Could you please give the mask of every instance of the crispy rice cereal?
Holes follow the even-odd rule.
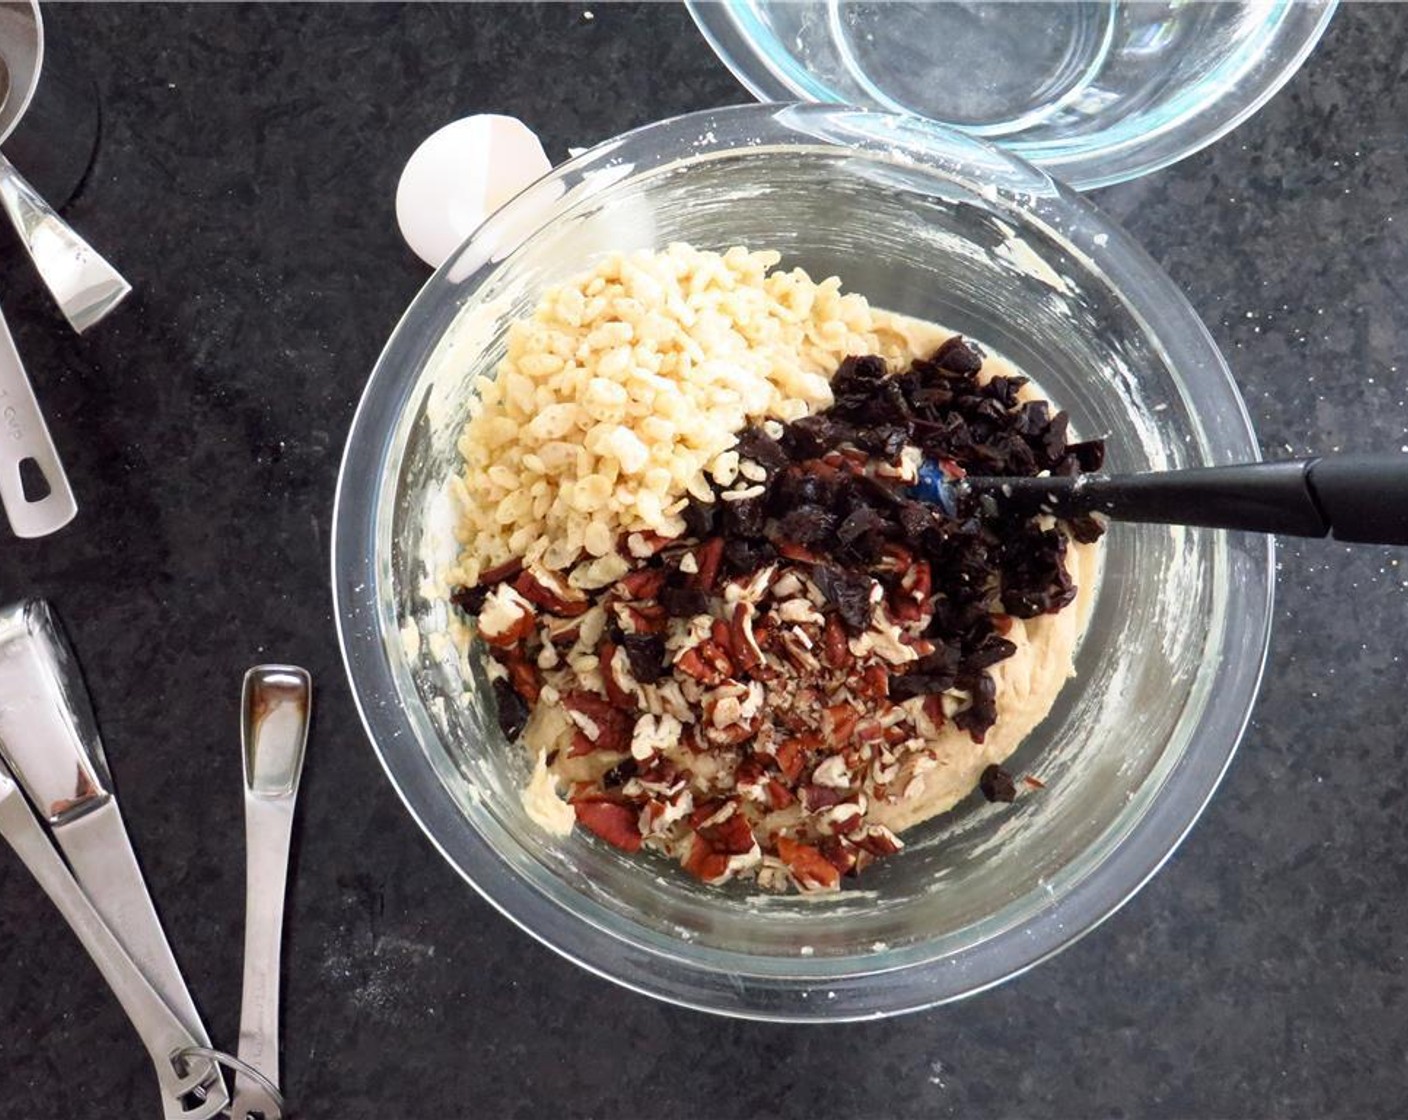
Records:
[[[828,377],[847,354],[871,353],[897,359],[904,345],[894,333],[878,327],[863,296],[841,293],[836,277],[816,283],[801,269],[769,273],[780,254],[736,247],[721,254],[677,244],[661,253],[614,254],[578,280],[546,291],[531,317],[510,327],[507,354],[494,375],[477,379],[478,402],[458,444],[466,465],[460,483],[462,555],[450,581],[473,586],[483,571],[520,557],[552,570],[565,570],[585,554],[568,579],[577,588],[603,587],[626,571],[616,543],[625,534],[644,531],[672,538],[684,531],[680,513],[691,495],[707,500],[712,494],[704,473],[727,485],[737,469],[736,432],[763,418],[788,421],[832,403]]]

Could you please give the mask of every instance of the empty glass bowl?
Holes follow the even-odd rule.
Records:
[[[758,98],[769,101],[814,100],[911,113],[992,139],[1081,190],[1112,184],[1161,168],[1215,141],[1255,112],[1294,74],[1324,32],[1336,0],[1062,0],[1014,3],[1009,0],[878,0],[689,0],[694,18],[722,60]]]
[[[1033,374],[1084,434],[1105,435],[1114,471],[1245,461],[1258,454],[1246,414],[1223,361],[1187,303],[1155,264],[1096,209],[1026,163],[977,139],[910,118],[814,106],[754,106],[669,120],[611,140],[552,172],[493,216],[430,280],[396,329],[372,376],[349,435],[336,506],[332,573],[343,653],[367,731],[402,799],[441,852],[482,895],[534,936],[591,970],[656,997],[734,1015],[788,1020],[869,1017],[927,1006],[981,989],[1031,966],[1096,925],[1153,874],[1194,821],[1230,759],[1256,692],[1268,636],[1272,548],[1269,539],[1153,526],[1114,525],[1108,535],[1104,576],[1075,679],[1012,765],[1046,782],[1007,807],[972,800],[906,835],[907,847],[831,897],[763,896],[747,883],[707,889],[668,861],[627,856],[582,831],[555,838],[528,818],[520,801],[529,759],[498,733],[477,659],[462,660],[445,634],[452,617],[439,576],[456,551],[447,479],[458,469],[455,443],[469,406],[467,385],[502,357],[507,324],[530,309],[543,286],[581,273],[612,248],[658,247],[682,239],[704,248],[772,247],[819,278],[833,273],[883,307],[935,320],[983,342]]]

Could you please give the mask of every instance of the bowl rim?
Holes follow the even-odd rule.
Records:
[[[712,138],[742,121],[761,130],[765,123],[812,138],[838,115],[894,123],[893,115],[816,106],[753,105],[675,117],[618,136],[556,169],[494,215],[431,277],[402,315],[380,354],[349,428],[334,500],[331,561],[334,618],[353,697],[370,742],[400,799],[436,849],[485,900],[541,943],[601,977],[668,1002],[742,1018],[797,1022],[866,1019],[926,1008],[976,993],[1031,968],[1077,940],[1115,912],[1163,865],[1198,818],[1230,762],[1253,708],[1267,654],[1274,582],[1272,538],[1250,538],[1227,556],[1241,556],[1243,647],[1197,720],[1201,729],[1215,713],[1222,725],[1182,751],[1143,810],[1086,874],[1019,928],[1006,928],[950,957],[830,975],[760,976],[689,960],[685,941],[674,955],[623,936],[534,888],[466,820],[432,760],[416,746],[415,730],[400,703],[391,642],[378,589],[390,576],[390,560],[377,551],[394,437],[418,388],[424,361],[408,361],[403,351],[433,352],[444,334],[422,343],[415,338],[418,319],[457,313],[457,301],[446,298],[462,258],[487,260],[477,238],[493,245],[499,229],[523,225],[519,204],[539,187],[628,156],[633,148],[687,135],[700,156],[716,159],[727,143]],[[1257,457],[1257,446],[1246,407],[1212,338],[1172,281],[1121,229],[1087,202],[1011,154],[964,134],[912,119],[903,122],[907,136],[923,135],[964,152],[981,149],[1028,187],[1038,178],[1051,190],[1042,200],[1094,239],[1106,279],[1120,293],[1145,290],[1140,307],[1157,297],[1171,333],[1200,355],[1200,366],[1222,394],[1218,419],[1245,444],[1219,454]],[[1003,200],[1022,210],[1022,193]]]
[[[1266,16],[1271,35],[1282,35],[1295,46],[1278,65],[1265,70],[1244,102],[1236,101],[1237,78],[1265,56],[1265,44],[1256,52],[1241,51],[1234,59],[1236,73],[1207,85],[1215,95],[1200,99],[1183,97],[1161,122],[1121,136],[1118,129],[1104,129],[1094,135],[1102,142],[1021,141],[1019,130],[992,141],[1055,175],[1080,192],[1115,185],[1163,169],[1217,142],[1260,110],[1298,72],[1325,32],[1341,0],[1281,0]],[[720,61],[753,96],[763,103],[804,101],[839,105],[847,101],[785,52],[769,50],[765,42],[745,29],[742,23],[751,21],[752,0],[683,0],[698,29]],[[924,117],[942,127],[966,131],[963,126]],[[1207,124],[1210,109],[1218,111]]]

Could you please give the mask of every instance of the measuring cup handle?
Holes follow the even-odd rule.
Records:
[[[72,520],[77,510],[75,498],[7,325],[0,314],[0,501],[16,535],[25,538],[45,536],[56,531]],[[27,498],[22,470],[26,461],[31,462],[48,487],[48,493],[34,501]]]
[[[5,209],[21,241],[65,317],[75,331],[81,333],[108,315],[131,291],[130,284],[53,210],[4,156],[0,154],[0,206]]]

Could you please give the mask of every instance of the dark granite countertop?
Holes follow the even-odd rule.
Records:
[[[1202,822],[1159,876],[1100,930],[1022,979],[959,1005],[887,1023],[808,1028],[738,1023],[669,1008],[587,975],[512,928],[458,879],[404,813],[362,735],[338,656],[326,587],[334,475],[352,410],[380,346],[426,274],[397,236],[391,199],[403,159],[433,128],[470,111],[512,112],[542,133],[551,157],[660,116],[747,99],[676,6],[576,6],[53,5],[49,31],[75,47],[102,91],[103,131],[97,161],[67,215],[136,282],[131,303],[84,339],[67,332],[6,232],[3,301],[83,506],[73,526],[46,541],[0,540],[0,593],[48,596],[66,619],[85,666],[132,833],[174,945],[213,1034],[233,1048],[238,1016],[243,883],[237,705],[242,670],[270,658],[305,663],[319,683],[286,940],[285,1079],[306,1117],[1301,1116],[1402,1114],[1408,1077],[1408,847],[1403,842],[1408,566],[1391,550],[1290,542],[1281,549],[1275,638],[1265,688],[1240,754]],[[1408,451],[1408,82],[1408,7],[1345,6],[1305,68],[1269,106],[1207,152],[1097,196],[1174,275],[1232,362],[1269,455],[1341,447]],[[0,1116],[20,1119],[157,1114],[146,1056],[93,969],[15,859],[0,860]]]

